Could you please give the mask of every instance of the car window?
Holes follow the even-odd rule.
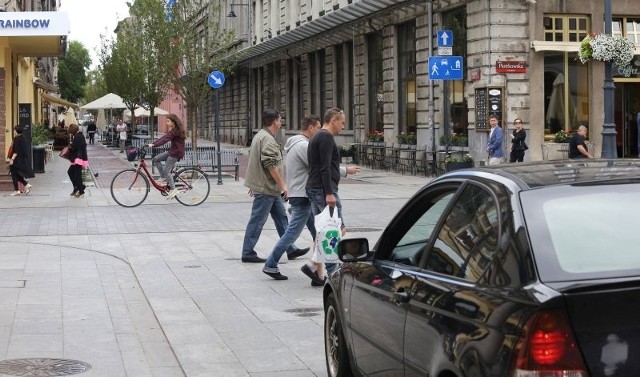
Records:
[[[389,259],[395,262],[413,266],[418,266],[426,248],[431,238],[438,221],[446,210],[448,204],[452,199],[456,190],[453,188],[446,191],[442,191],[421,197],[415,205],[409,204],[413,210],[408,213],[403,219],[403,224],[394,230],[396,236],[401,238],[392,249]]]
[[[425,269],[459,277],[475,282],[481,277],[491,261],[497,248],[498,228],[498,213],[494,198],[486,189],[473,184],[468,184],[456,199],[445,219],[432,248],[427,257]]]

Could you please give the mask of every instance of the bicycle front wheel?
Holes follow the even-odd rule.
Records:
[[[177,171],[174,177],[175,186],[179,192],[176,198],[178,202],[186,206],[196,206],[202,203],[207,199],[210,192],[210,184],[208,179],[204,172],[197,168],[191,167],[187,167]]]
[[[144,175],[140,174],[134,169],[128,169],[120,172],[113,178],[110,189],[112,197],[117,204],[124,207],[135,207],[141,204],[146,198],[149,192],[150,184],[148,180]]]

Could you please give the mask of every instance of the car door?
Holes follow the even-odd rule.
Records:
[[[508,217],[506,200],[500,200],[493,190],[488,186],[468,181],[452,202],[421,264],[423,272],[416,274],[410,301],[407,305],[404,354],[405,362],[405,376],[423,376],[438,375],[443,369],[469,376],[490,376],[491,363],[503,361],[497,356],[504,348],[504,327],[517,307],[488,287],[492,284],[501,285],[516,280],[504,275],[504,262],[511,259],[508,255],[514,248],[507,244],[502,255],[499,251],[501,228],[509,228],[500,222]],[[478,283],[492,282],[481,287]],[[504,355],[510,356],[511,352],[504,351]]]
[[[429,242],[433,230],[457,189],[457,184],[449,184],[418,193],[395,217],[382,235],[375,249],[374,262],[359,265],[351,292],[350,305],[350,326],[354,357],[358,367],[363,374],[373,376],[402,376],[404,372],[403,360],[404,332],[407,302],[415,281],[414,275],[420,271],[418,265]]]

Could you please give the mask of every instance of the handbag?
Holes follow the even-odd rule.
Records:
[[[68,160],[70,160],[70,156],[71,150],[69,146],[65,146],[61,151],[59,155],[59,156]]]
[[[7,159],[11,159],[13,155],[13,145],[12,143],[9,147],[7,157]]]

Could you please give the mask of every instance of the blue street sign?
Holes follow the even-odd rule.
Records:
[[[463,80],[463,58],[460,56],[431,56],[428,58],[429,80],[435,80],[439,79],[444,80]]]
[[[211,87],[215,89],[222,87],[225,81],[225,77],[223,73],[219,71],[213,71],[209,74],[208,78],[208,82]]]
[[[453,46],[453,32],[450,30],[437,30],[437,46],[440,47],[448,47]]]

